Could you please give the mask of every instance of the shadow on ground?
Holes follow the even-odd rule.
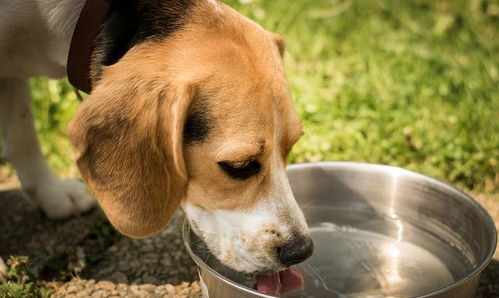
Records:
[[[184,248],[180,234],[183,215],[179,212],[166,229],[156,236],[145,239],[131,239],[121,235],[112,228],[100,210],[97,209],[68,220],[55,221],[49,220],[18,190],[0,191],[0,208],[2,212],[0,219],[0,256],[6,261],[10,255],[28,256],[30,269],[37,279],[56,291],[56,296],[73,296],[84,297],[92,295],[106,297],[111,295],[130,296],[165,296],[186,297],[199,296],[199,288],[196,268]]]

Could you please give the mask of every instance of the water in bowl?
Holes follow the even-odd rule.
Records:
[[[450,239],[442,239],[436,236],[443,233],[432,233],[431,229],[415,225],[400,219],[396,216],[381,216],[368,212],[338,208],[312,208],[307,209],[314,217],[307,217],[315,248],[312,258],[297,266],[304,276],[305,282],[304,288],[285,295],[287,297],[400,297],[417,296],[440,289],[463,277],[470,271],[472,260],[468,260],[462,248],[454,244],[449,244]],[[232,271],[223,266],[212,256],[204,254],[204,259],[207,264],[230,279],[251,288],[255,281],[247,276]]]
[[[402,220],[395,216],[382,216],[337,208],[320,208],[311,212],[316,218],[309,218],[309,224],[315,247],[313,257],[298,266],[305,277],[305,287],[300,291],[287,296],[294,297],[403,297],[422,295],[440,289],[465,276],[470,269],[471,263],[457,247],[448,244],[448,239],[441,239],[429,230]],[[334,219],[334,222],[320,220],[324,218]]]
[[[350,227],[340,226],[330,223],[320,223],[311,228],[312,237],[317,246],[314,256],[310,261],[298,266],[305,277],[306,286],[301,294],[296,292],[295,296],[311,297],[352,296],[382,296],[386,297],[399,296],[405,297],[425,293],[440,288],[453,282],[454,278],[451,273],[441,260],[428,251],[409,242],[401,241],[376,233],[360,230]]]

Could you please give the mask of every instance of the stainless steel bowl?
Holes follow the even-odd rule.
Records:
[[[307,261],[297,266],[305,278],[305,289],[286,295],[292,297],[473,297],[481,273],[492,257],[496,246],[496,232],[493,220],[482,207],[466,194],[440,181],[400,168],[380,165],[346,162],[321,162],[292,165],[287,169],[293,191],[307,218],[315,245],[314,255]],[[197,264],[205,296],[214,297],[273,297],[251,290],[251,281],[221,266],[209,255],[197,253],[193,243],[195,236],[186,224],[184,228],[184,241],[188,251]]]

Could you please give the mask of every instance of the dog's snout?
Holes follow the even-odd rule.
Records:
[[[307,236],[302,236],[298,237],[295,237],[290,241],[278,247],[278,256],[280,263],[286,266],[290,266],[294,264],[300,263],[308,258],[312,255],[314,249],[314,245],[312,239]]]

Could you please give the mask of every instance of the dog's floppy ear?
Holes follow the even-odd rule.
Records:
[[[85,182],[113,225],[123,234],[133,237],[145,237],[161,230],[168,222],[178,207],[184,195],[187,179],[182,149],[183,126],[192,96],[191,88],[185,84],[167,85],[164,78],[153,75],[147,77],[128,69],[117,69],[108,71],[89,97],[80,105],[68,128],[68,133],[77,151],[77,163]]]
[[[272,33],[273,39],[277,46],[279,50],[281,57],[284,55],[285,47],[285,42],[283,38],[280,34],[276,34]]]

